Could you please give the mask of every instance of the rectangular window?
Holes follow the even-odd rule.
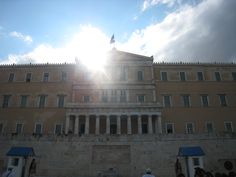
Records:
[[[199,166],[200,164],[199,158],[195,158],[191,159],[193,160],[193,166]]]
[[[205,127],[206,125],[205,129],[206,127],[206,132],[209,133],[213,133],[214,132],[213,123],[211,122],[206,122]]]
[[[232,77],[235,82],[236,80],[236,72],[232,72]]]
[[[143,71],[138,71],[137,75],[138,79],[138,81],[143,81]]]
[[[186,123],[186,133],[189,134],[193,134],[194,132],[194,127],[193,123]]]
[[[171,96],[167,95],[165,95],[164,97],[163,95],[164,107],[171,107]]]
[[[117,90],[111,90],[111,102],[117,102]]]
[[[28,96],[26,95],[21,95],[21,98],[20,107],[26,107],[27,105],[27,100]]]
[[[201,102],[203,107],[208,107],[209,106],[208,99],[208,95],[201,95]]]
[[[174,132],[174,127],[173,123],[166,123],[166,133],[169,134],[173,134]]]
[[[161,80],[163,81],[167,81],[168,79],[167,72],[161,72]]]
[[[141,103],[145,102],[145,95],[137,95],[137,101],[139,102],[143,102]]]
[[[11,161],[11,165],[14,166],[18,166],[19,162],[19,158],[12,158]],[[9,176],[8,174],[7,176]]]
[[[83,98],[85,100],[82,100],[86,103],[90,102],[90,96],[88,95],[84,95]]]
[[[215,72],[215,80],[217,81],[221,81],[221,76],[219,72]]]
[[[56,124],[55,127],[54,133],[57,135],[61,135],[62,133],[62,125],[60,124]]]
[[[107,90],[103,90],[102,93],[102,102],[108,102],[108,95]]]
[[[62,81],[66,81],[67,79],[67,73],[63,71],[62,71],[61,75],[61,79]]]
[[[13,82],[14,80],[14,73],[10,73],[9,76],[8,82]]]
[[[232,122],[224,122],[225,130],[227,132],[233,132],[233,127]]]
[[[11,95],[3,95],[3,102],[2,107],[5,108],[9,107],[9,106]]]
[[[222,107],[226,107],[227,105],[226,99],[226,95],[224,94],[219,94],[220,104]]]
[[[184,107],[190,107],[190,96],[188,95],[182,95],[182,99]]]
[[[42,124],[40,123],[36,123],[35,125],[35,129],[34,133],[37,134],[42,134]]]
[[[49,73],[44,73],[43,78],[43,82],[48,82],[49,80]]]
[[[120,90],[120,102],[126,102],[127,101],[126,96],[126,90]]]
[[[124,67],[120,67],[120,79],[121,81],[125,81],[126,79],[126,68]]]
[[[180,72],[180,79],[181,81],[185,81],[186,79],[186,77],[185,72]]]
[[[63,108],[64,107],[65,95],[58,95],[58,108]]]
[[[0,134],[3,133],[3,130],[4,126],[3,128],[3,123],[0,123]]]
[[[46,99],[47,95],[39,95],[39,108],[44,108],[46,104]]]
[[[26,82],[31,82],[32,73],[31,75],[31,73],[27,73],[26,76]]]
[[[204,80],[203,73],[204,72],[197,72],[197,77],[198,81],[203,81]]]
[[[17,123],[16,126],[16,132],[17,134],[21,134],[23,131],[23,124],[21,123]]]

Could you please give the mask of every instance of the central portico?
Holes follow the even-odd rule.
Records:
[[[109,106],[105,104],[91,104],[87,105],[81,104],[69,104],[69,108],[67,109],[66,120],[65,133],[82,134],[93,134],[97,135],[102,134],[146,134],[162,133],[161,118],[160,108],[156,105],[148,104],[134,104],[130,105],[124,104],[110,104]]]

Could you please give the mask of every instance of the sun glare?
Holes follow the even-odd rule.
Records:
[[[81,31],[76,35],[74,36],[72,41],[68,47],[70,48],[71,52],[73,52],[76,58],[89,69],[93,71],[102,71],[104,66],[106,62],[106,55],[110,48],[109,42],[109,38],[97,28],[96,28],[89,26],[85,26],[87,27],[82,27]]]

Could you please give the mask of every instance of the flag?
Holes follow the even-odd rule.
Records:
[[[110,44],[115,43],[114,34],[113,34],[110,40]]]

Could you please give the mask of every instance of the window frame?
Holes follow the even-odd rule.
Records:
[[[54,134],[57,135],[61,135],[63,130],[63,124],[61,123],[56,123],[54,126]],[[58,134],[57,130],[57,126],[62,126],[60,128],[60,132]]]
[[[9,73],[8,83],[9,82],[14,82],[15,78],[15,73]]]
[[[140,103],[144,103],[145,101],[145,94],[138,94],[137,97],[137,102]]]
[[[232,121],[224,121],[224,128],[225,132],[231,133],[234,132],[233,123]],[[229,123],[230,125],[231,129],[230,132],[227,128],[227,125],[225,125]]]
[[[186,134],[194,134],[195,133],[195,129],[194,124],[193,122],[186,122],[185,126],[186,125],[185,129],[186,127]],[[191,132],[189,131],[190,129],[189,130],[188,125],[192,125],[192,129]]]
[[[35,123],[34,132],[37,136],[38,135],[43,133],[43,124],[41,122],[37,122]],[[40,133],[36,132],[37,128],[37,124],[38,125],[42,126],[40,128]]]
[[[235,81],[236,81],[236,71],[233,71],[232,74],[232,80]]]
[[[83,95],[83,102],[86,103],[90,103],[91,102],[91,98],[90,95]]]
[[[0,134],[3,134],[4,130],[4,123],[2,122],[0,122]]]
[[[48,72],[44,72],[43,75],[43,82],[49,82],[50,77],[50,73]]]
[[[10,106],[10,102],[11,98],[12,95],[8,94],[7,95],[3,95],[2,109],[3,108],[8,108]]]
[[[207,94],[204,94],[200,95],[201,99],[201,103],[202,107],[209,107],[209,96]],[[206,100],[204,99],[205,97],[206,99]],[[203,101],[205,100],[206,102]],[[207,103],[207,104],[206,105],[206,103]]]
[[[218,82],[222,81],[221,74],[219,71],[215,71],[214,74],[215,77],[215,81],[219,81]]]
[[[168,72],[166,71],[161,71],[161,81],[168,81],[169,80],[168,77]]]
[[[220,103],[221,108],[222,107],[227,107],[228,105],[227,101],[226,94],[218,94]]]
[[[66,80],[67,82],[67,72],[66,71],[62,71],[61,74],[61,81],[65,82]]]
[[[188,108],[191,107],[191,99],[190,99],[190,95],[189,94],[183,94],[183,95],[181,95],[182,96],[182,102],[184,107]],[[188,98],[188,99],[185,99],[185,98]],[[186,102],[186,101],[188,101]],[[186,103],[187,103],[187,104]]]
[[[201,71],[197,71],[197,80],[200,81],[204,81],[205,80],[204,73]],[[199,74],[200,74],[200,75],[199,76]]]
[[[119,101],[123,103],[127,102],[127,91],[125,90],[120,90],[120,100]]]
[[[20,98],[21,96],[20,103],[20,107],[23,108],[27,107],[28,103],[27,105],[28,101],[28,95],[21,95]],[[23,99],[24,97],[25,99],[26,100]],[[25,101],[25,102],[24,103],[24,101]]]
[[[24,124],[20,122],[17,122],[16,125],[15,129],[15,133],[20,134],[22,134],[24,130]],[[19,129],[18,130],[18,125],[21,125],[20,130],[21,131],[18,131]]]
[[[143,81],[144,79],[144,71],[142,70],[138,70],[137,73],[137,80],[139,81]]]
[[[163,95],[163,105],[165,108],[169,108],[172,107],[172,100],[171,95]],[[168,98],[168,102],[170,103],[166,104],[166,99],[164,98]],[[169,105],[168,106],[168,104],[169,104]]]
[[[214,133],[215,132],[214,127],[214,123],[210,121],[206,121],[208,122],[205,122],[205,132],[209,134]],[[207,124],[211,124],[212,128],[212,132],[209,131]]]
[[[179,80],[182,81],[186,81],[187,79],[186,72],[184,71],[180,71],[179,74]]]
[[[38,96],[39,97],[39,100],[38,100],[38,106],[39,108],[45,108],[47,103],[47,95],[45,95],[43,94]],[[44,98],[43,102],[42,101],[41,99]],[[42,104],[43,103],[43,104]]]
[[[58,94],[57,97],[57,107],[60,108],[64,108],[65,104],[65,99],[66,95],[62,94]]]
[[[26,83],[30,83],[32,80],[32,74],[33,73],[30,72],[26,73],[25,80]]]
[[[174,124],[175,123],[166,123],[165,126],[166,130],[166,134],[174,134],[175,133]],[[168,133],[168,125],[171,125],[172,131],[172,133]]]

